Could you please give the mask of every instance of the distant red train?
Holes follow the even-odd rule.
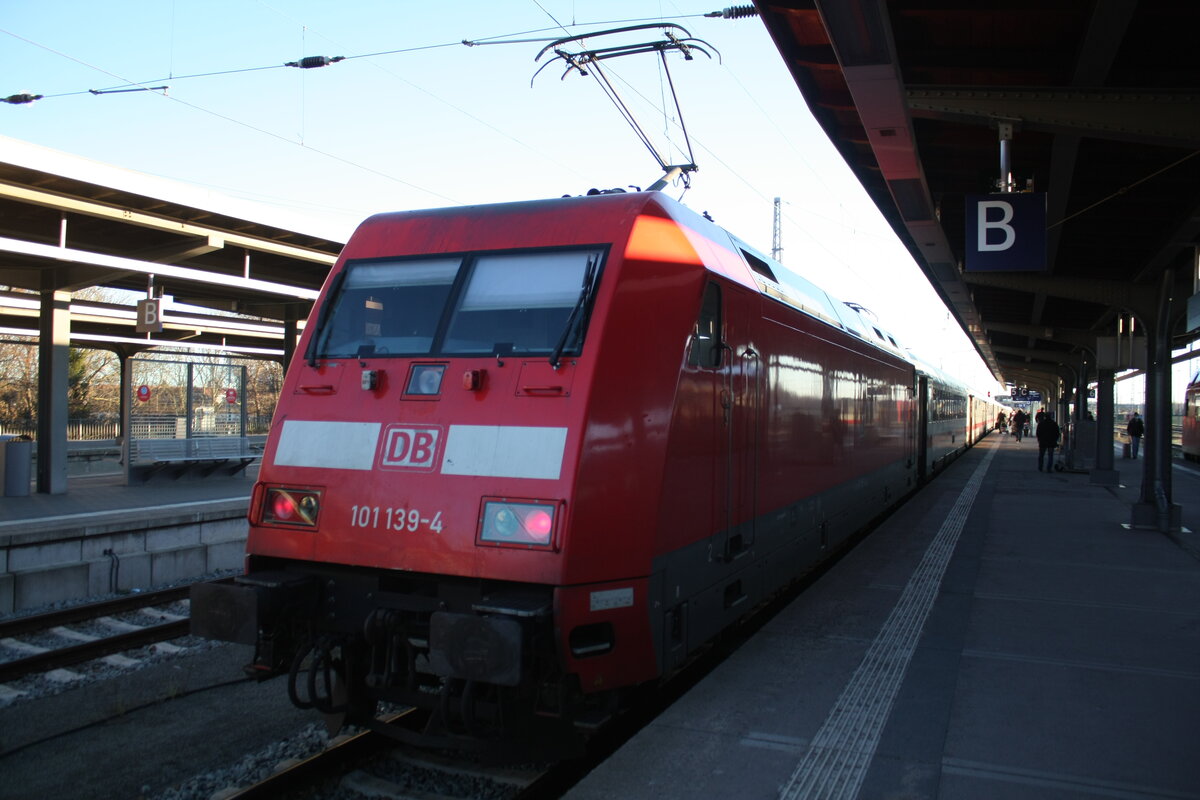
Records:
[[[1190,461],[1200,461],[1200,375],[1195,375],[1185,389],[1185,405],[1181,420],[1181,446],[1183,457]]]
[[[193,596],[193,626],[202,635],[257,645],[252,671],[262,677],[286,673],[294,703],[353,720],[366,719],[383,700],[436,709],[430,733],[483,737],[519,731],[535,717],[582,724],[619,706],[623,691],[671,674],[723,629],[832,552],[990,428],[996,407],[913,361],[886,330],[659,192],[638,192],[378,215],[364,222],[346,245],[303,332],[300,357],[289,370],[251,501],[245,575],[229,586],[204,586]]]

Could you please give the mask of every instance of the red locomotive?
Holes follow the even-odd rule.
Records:
[[[361,721],[383,700],[435,708],[439,731],[485,737],[538,717],[577,722],[609,709],[624,690],[668,675],[714,637],[915,488],[923,477],[984,433],[995,414],[950,382],[916,366],[889,333],[659,192],[638,192],[378,215],[364,222],[346,246],[303,333],[299,356],[288,373],[250,506],[246,572],[235,584],[197,589],[192,623],[199,634],[257,645],[253,671],[262,676],[287,673],[294,702]]]

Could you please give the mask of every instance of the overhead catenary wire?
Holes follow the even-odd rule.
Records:
[[[398,183],[453,204],[462,204],[459,200],[352,160],[290,138],[166,93],[167,86],[150,87],[146,82],[127,80],[122,76],[7,30],[0,27],[0,32],[79,64],[125,82],[106,89],[66,93],[49,96],[60,97],[76,94],[102,94],[149,91],[193,109],[287,143],[358,169]],[[309,57],[289,64],[302,68],[325,66],[347,60],[396,53],[414,52],[439,48],[461,46],[460,42],[443,43],[344,57]],[[384,68],[379,67],[405,83],[540,156],[545,157],[539,150],[460,107],[417,85],[406,80]],[[268,66],[199,73],[193,75],[175,76],[169,80],[177,80],[190,77],[206,77],[285,68],[289,63]],[[22,93],[0,101],[14,103],[28,103],[43,97],[29,93]],[[576,171],[569,165],[559,165],[570,171]],[[158,78],[154,82],[168,79]],[[510,36],[521,34],[504,34]]]
[[[329,158],[452,203],[461,203],[448,196],[337,155],[201,106],[166,94],[166,86],[153,87],[145,85],[153,81],[134,81],[70,55],[1,28],[0,32],[79,64],[125,82],[106,89],[64,93],[48,97],[61,97],[79,94],[101,94],[150,91],[194,109]],[[421,51],[444,47],[462,46],[457,42],[422,46],[331,59],[324,57],[310,57],[291,64],[302,68],[305,61],[310,68],[357,58],[369,58],[375,55]],[[407,84],[532,151],[537,150],[467,111],[400,77]],[[192,75],[174,76],[168,80],[177,80],[192,77],[208,77],[285,68],[287,63],[267,66],[197,73]],[[30,93],[21,93],[8,98],[0,98],[1,102],[28,103],[44,97]],[[169,79],[157,78],[153,82]]]
[[[136,92],[165,93],[167,88],[159,82],[215,77],[289,68],[313,69],[358,59],[447,48],[519,41],[518,37],[528,36],[560,30],[569,34],[571,30],[589,26],[621,24],[628,25],[645,21],[657,26],[668,20],[718,16],[734,19],[754,13],[751,6],[706,14],[682,14],[673,16],[580,23],[572,21],[568,27],[547,13],[556,26],[484,37],[343,56],[307,56],[296,61],[224,70],[214,70],[177,75],[172,68],[170,76],[149,81],[127,80],[121,76],[2,28],[0,32],[125,82],[100,88],[46,95],[22,92],[0,100],[14,103],[23,102],[28,103],[46,97],[62,97],[85,94],[93,96],[112,93]],[[453,202],[450,198],[377,170],[243,121],[177,97],[169,97],[183,105],[290,144],[297,144],[310,151]],[[622,99],[609,73],[602,76],[615,105],[624,106],[624,115],[631,126],[638,125],[632,110]],[[451,103],[446,104],[520,144],[521,140],[509,135]],[[652,142],[643,130],[639,135],[661,166],[666,162],[655,153]],[[690,137],[683,122],[679,99],[674,97],[681,130],[686,138]],[[674,91],[673,79],[665,62],[665,53],[659,51]],[[444,102],[434,94],[410,83],[408,84]],[[692,157],[691,141],[687,140],[688,155]],[[523,41],[546,41],[546,39],[526,39]]]
[[[146,84],[224,76],[279,69],[293,68],[310,69],[347,61],[454,47],[550,41],[552,37],[536,39],[512,39],[515,37],[547,32],[558,29],[570,32],[567,27],[557,23],[556,26],[484,37],[342,56],[307,56],[293,61],[264,65],[217,70],[178,75],[170,74],[166,76],[143,80],[133,80],[113,86],[54,93],[19,92],[0,99],[0,103],[25,104],[38,100],[87,95],[109,94],[130,86],[132,91],[141,91]],[[679,15],[670,17],[579,23],[572,23],[572,27],[577,27],[675,19],[700,18],[722,13],[714,11],[710,14]],[[92,66],[80,60],[7,29],[0,28],[0,32],[31,45],[87,66]]]
[[[1194,151],[1173,162],[1123,187],[1103,198],[1046,227],[1049,230],[1060,226],[1068,221],[1084,214],[1099,206],[1124,194],[1141,184],[1171,170],[1196,156],[1200,155],[1200,151]]]
[[[178,76],[141,81],[129,81],[117,75],[54,48],[32,40],[4,28],[0,28],[1,33],[58,56],[124,81],[122,84],[97,90],[89,89],[53,94],[42,94],[22,93],[13,97],[23,97],[30,96],[34,99],[54,98],[90,94],[99,94],[110,93],[114,90],[130,87],[147,90],[149,84],[169,80],[235,74],[280,68],[284,65],[241,68],[182,76]],[[28,100],[15,100],[11,98],[3,98],[4,102],[31,102]]]
[[[299,143],[287,137],[177,97],[171,96],[164,92],[151,92],[165,99],[292,145],[299,146],[318,154],[355,168],[401,184],[430,195],[454,203],[460,202],[436,191],[420,186],[335,154]],[[22,40],[62,56],[82,65],[124,81],[123,77],[105,69],[18,36]],[[153,87],[146,86],[133,81],[127,81],[123,86],[151,91]],[[0,28],[0,32],[8,33]]]
[[[135,92],[146,92],[166,94],[170,84],[156,85],[164,82],[285,68],[316,69],[350,60],[464,45],[472,46],[491,41],[517,41],[514,37],[546,32],[555,28],[543,28],[491,37],[397,49],[346,56],[306,56],[300,59],[279,64],[177,75],[145,81],[131,81],[102,88],[46,95],[29,92],[21,92],[0,100],[12,104],[28,104],[44,98],[54,98],[85,94],[96,96],[101,95]],[[585,57],[593,66],[595,76],[602,89],[655,159],[661,168],[666,169],[668,165],[658,153],[652,141],[639,124],[631,109],[625,104],[616,88],[599,67],[598,58],[616,57],[617,54],[593,55]],[[687,45],[670,35],[668,45],[664,43],[650,43],[649,48],[658,50],[671,87],[677,115],[691,162],[687,167],[694,169],[694,160],[679,102],[665,57],[664,46],[679,50],[690,60],[691,56]],[[665,20],[705,16],[709,17],[722,16],[726,18],[737,18],[753,12],[752,7],[725,8],[722,12],[712,12],[708,14],[680,15],[668,18],[658,18],[647,24],[628,26],[619,30],[661,26],[679,27]],[[114,77],[121,77],[5,29],[0,28],[0,32]],[[289,139],[221,114],[209,111],[192,103],[185,104],[266,134],[291,142]],[[570,30],[557,19],[543,6],[535,0],[535,4],[554,22],[557,29],[570,34]],[[458,109],[482,124],[487,124],[462,109]],[[579,41],[594,34],[584,34],[573,38]],[[353,164],[349,160],[337,157],[340,161]],[[637,22],[642,20],[623,20],[624,23]],[[573,22],[571,27],[583,27]],[[306,146],[301,136],[300,146]],[[586,23],[592,25],[602,23]]]
[[[373,58],[375,56],[456,47],[457,43],[443,43],[345,57],[340,60],[349,60],[363,58],[371,59],[368,63],[385,74],[482,126],[496,133],[539,157],[547,160],[566,171],[580,175],[571,164],[561,162],[550,156],[541,149],[502,129],[475,114],[418,84],[414,83]],[[306,33],[310,30],[333,45],[341,49],[341,44],[315,30],[288,14],[268,5],[272,11],[301,26]],[[491,39],[523,35],[523,33],[511,33],[487,38]],[[471,45],[467,40],[462,40],[461,45]],[[540,31],[555,30],[552,28],[540,29]],[[546,41],[546,39],[538,39],[533,41]],[[527,31],[524,33],[531,33],[539,31]],[[302,49],[307,49],[306,44]]]
[[[155,85],[163,82],[237,74],[292,67],[305,70],[324,67],[350,60],[460,46],[505,41],[519,41],[512,38],[529,34],[543,33],[558,29],[570,34],[570,30],[542,8],[556,24],[556,28],[544,28],[470,40],[464,40],[345,56],[308,56],[294,61],[271,65],[177,75],[145,81],[126,80],[120,76],[3,28],[0,32],[100,72],[125,81],[108,87],[45,95],[28,92],[16,93],[0,101],[11,104],[28,104],[44,98],[56,98],[87,94],[94,96],[134,92],[149,92],[166,96],[169,84]],[[308,146],[302,138],[299,142],[197,105],[172,97],[176,101],[234,123],[330,157],[345,163],[391,179],[446,200],[451,198],[392,177],[344,158]],[[527,144],[465,110],[410,82],[405,83],[427,94],[522,146],[529,148]],[[665,167],[665,163],[657,154],[650,139],[639,128],[631,110],[626,105],[622,113],[628,123],[639,132],[639,136],[660,164]],[[615,88],[609,83],[606,93],[618,108],[624,106]],[[706,15],[680,15],[676,17],[655,19],[651,25],[656,26],[668,20]],[[572,23],[572,27],[611,23]],[[623,22],[641,22],[641,20],[624,20]],[[570,172],[575,170],[567,165]],[[528,41],[547,41],[540,39]]]

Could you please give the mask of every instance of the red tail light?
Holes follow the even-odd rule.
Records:
[[[269,515],[279,521],[292,521],[298,514],[293,498],[289,495],[285,493],[280,492],[275,494],[272,499],[272,508]]]
[[[497,501],[485,501],[480,526],[479,539],[481,543],[522,546],[549,547],[553,539],[555,516],[557,504],[532,501]]]
[[[553,522],[553,518],[552,514],[540,509],[537,509],[529,514],[525,520],[525,526],[527,531],[534,537],[540,540],[549,541],[549,537],[552,531]]]
[[[262,500],[262,524],[280,526],[316,528],[320,509],[320,490],[279,487],[268,487]]]

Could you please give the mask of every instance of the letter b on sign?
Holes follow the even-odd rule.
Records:
[[[970,271],[1042,271],[1046,270],[1046,195],[1042,193],[1007,193],[982,196],[972,195],[966,198],[964,242],[965,270]]]
[[[434,469],[441,431],[437,428],[420,428],[394,426],[387,428],[381,460],[381,467],[397,469]]]
[[[978,226],[977,247],[979,251],[984,252],[1009,250],[1014,244],[1016,237],[1011,224],[1013,217],[1012,204],[1004,201],[983,201],[978,204]]]

